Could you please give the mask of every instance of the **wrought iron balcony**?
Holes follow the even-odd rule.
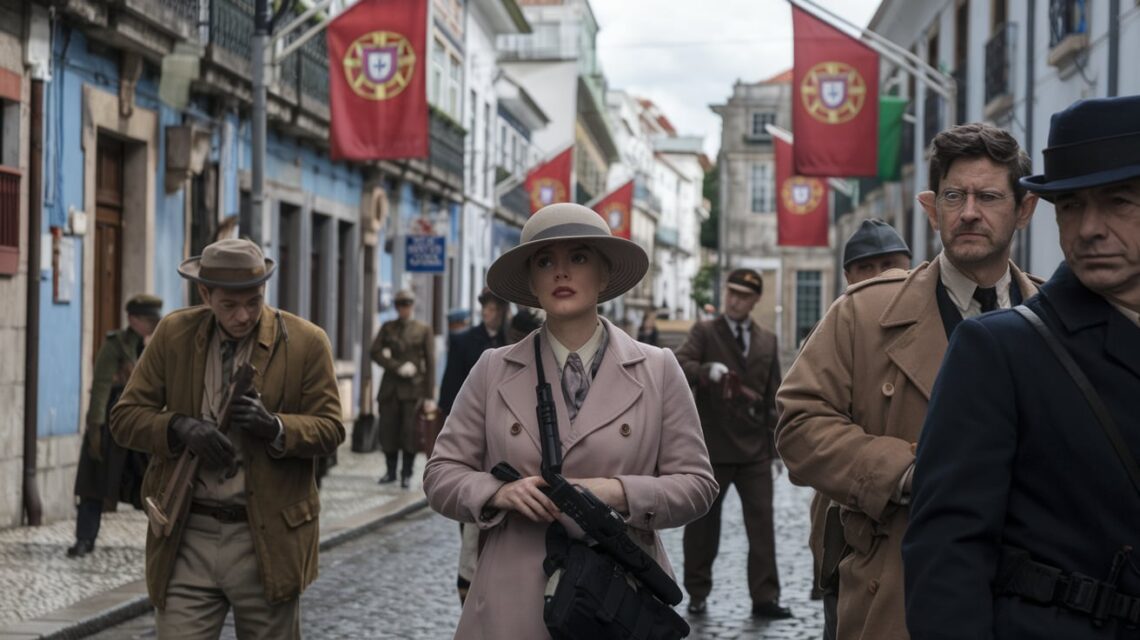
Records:
[[[430,143],[429,162],[433,169],[437,169],[450,174],[462,184],[462,180],[464,168],[464,140],[466,133],[464,129],[436,110],[431,108],[429,119],[429,137]]]
[[[197,29],[199,20],[200,0],[119,0],[120,4],[131,13],[144,19],[151,25],[169,33],[187,40],[198,41]]]
[[[243,77],[250,77],[250,60],[252,56],[252,41],[254,30],[254,8],[252,0],[210,0],[209,43],[213,60]]]
[[[1049,9],[1050,38],[1049,43],[1050,48],[1057,47],[1067,36],[1087,34],[1086,5],[1086,0],[1050,0]]]
[[[989,103],[994,99],[1011,93],[1011,86],[1010,61],[1012,50],[1012,25],[1007,23],[1000,26],[985,46],[985,103]]]

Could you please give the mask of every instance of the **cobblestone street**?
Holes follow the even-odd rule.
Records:
[[[302,624],[306,639],[396,638],[414,640],[450,639],[459,617],[459,606],[454,586],[459,541],[457,524],[425,510],[394,524],[323,553],[320,579],[303,595]],[[734,495],[725,502],[722,548],[714,569],[714,585],[707,614],[691,621],[694,639],[758,638],[778,640],[819,638],[822,621],[819,604],[809,600],[811,561],[806,548],[808,490],[792,486],[782,476],[776,480],[777,539],[784,603],[791,606],[797,617],[793,620],[768,623],[752,621],[744,571],[747,550],[738,500]],[[94,636],[103,640],[154,637],[150,616],[144,616]],[[681,530],[669,530],[663,535],[673,564],[681,571]],[[222,636],[228,640],[234,638],[232,624]]]

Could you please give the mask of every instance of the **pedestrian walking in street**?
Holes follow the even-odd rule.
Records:
[[[1044,156],[1044,173],[1021,179],[1021,186],[1054,203],[1064,261],[1026,307],[963,322],[952,339],[934,389],[918,449],[913,485],[912,522],[903,541],[908,627],[914,640],[973,638],[1081,640],[1139,638],[1140,615],[1140,467],[1140,131],[1140,96],[1083,100],[1054,115]]]
[[[147,465],[146,455],[117,445],[111,436],[108,422],[111,409],[120,396],[145,346],[161,318],[162,299],[149,294],[138,294],[126,303],[127,324],[125,328],[108,333],[96,356],[85,431],[78,464],[74,492],[78,500],[75,543],[67,549],[67,557],[81,557],[93,551],[100,527],[105,504],[114,505],[121,501],[128,502],[141,509],[141,481]]]
[[[440,407],[445,415],[450,413],[459,390],[482,353],[488,349],[501,347],[507,344],[506,324],[509,318],[510,303],[497,296],[485,286],[478,298],[481,308],[482,324],[449,336],[446,365],[440,390]],[[460,522],[461,544],[457,582],[457,589],[461,604],[465,601],[475,569],[478,552],[478,527],[466,526]]]
[[[780,411],[776,445],[794,483],[810,486],[841,507],[840,519],[849,554],[839,563],[838,639],[902,640],[906,638],[900,544],[907,525],[915,444],[950,333],[966,317],[1018,303],[1036,293],[1037,284],[1008,260],[1014,231],[1026,227],[1038,201],[1017,182],[1030,171],[1030,161],[1009,132],[985,124],[965,124],[941,132],[933,139],[930,163],[930,190],[917,195],[944,247],[942,254],[908,272],[891,272],[852,286],[833,304],[801,350],[776,395]]]
[[[424,484],[430,505],[444,516],[478,525],[483,535],[482,553],[455,637],[467,639],[549,638],[543,615],[547,529],[554,520],[578,530],[540,489],[546,485],[539,473],[541,450],[536,404],[537,367],[543,367],[556,390],[553,395],[562,457],[562,474],[624,515],[631,535],[659,565],[671,572],[657,529],[681,526],[705,513],[717,493],[697,414],[681,369],[669,351],[638,343],[597,313],[597,305],[630,290],[648,270],[648,258],[640,245],[612,235],[607,224],[592,209],[564,203],[547,206],[532,216],[523,227],[520,244],[494,261],[487,275],[489,287],[505,300],[546,311],[546,325],[515,345],[485,353],[471,373],[453,407],[426,470]],[[503,461],[518,469],[523,479],[508,482],[497,479],[490,470]],[[541,360],[536,362],[535,341],[541,339]]]
[[[709,512],[685,527],[683,539],[684,559],[684,586],[689,595],[689,613],[704,614],[713,584],[712,566],[719,550],[721,514],[724,497],[730,485],[735,485],[741,500],[749,546],[747,570],[753,617],[783,619],[793,615],[790,609],[780,605],[780,585],[776,563],[772,500],[772,463],[774,452],[771,433],[775,425],[775,394],[781,375],[776,336],[753,321],[750,315],[763,294],[762,275],[751,269],[736,269],[730,273],[725,284],[723,313],[716,318],[695,323],[683,345],[676,351],[678,360],[693,390],[719,493]]]
[[[836,640],[838,589],[838,563],[845,545],[840,517],[840,506],[816,491],[810,509],[811,526],[808,544],[812,552],[814,571],[813,589],[822,600],[824,616],[824,640]],[[876,277],[891,269],[908,270],[911,265],[911,251],[893,227],[880,219],[866,219],[845,243],[843,256],[844,276],[848,286]]]
[[[160,538],[153,524],[147,535],[146,577],[149,596],[157,609],[156,624],[159,638],[218,638],[231,606],[238,638],[300,638],[300,594],[317,576],[320,502],[315,481],[315,457],[331,454],[345,437],[329,339],[319,327],[264,303],[265,282],[273,275],[275,263],[249,240],[225,239],[207,246],[201,255],[185,260],[177,270],[194,285],[205,304],[172,312],[159,325],[111,415],[111,431],[120,445],[149,453],[152,458],[143,486],[143,497],[154,497],[169,483],[180,455],[187,450],[200,464],[183,512],[166,514],[175,520],[171,534]],[[246,362],[254,368],[253,391],[225,402],[231,379]]]
[[[387,471],[378,482],[385,484],[394,482],[400,453],[403,457],[403,466],[400,472],[401,488],[408,488],[413,471],[416,452],[414,441],[414,430],[417,411],[431,412],[435,410],[434,396],[435,380],[435,348],[433,331],[429,326],[413,318],[415,298],[411,291],[399,290],[394,299],[399,318],[384,323],[373,340],[370,351],[372,360],[385,370],[378,393],[379,431],[380,446],[386,457]]]

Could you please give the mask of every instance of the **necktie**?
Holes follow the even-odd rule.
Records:
[[[237,344],[234,340],[223,340],[221,344],[222,368],[222,385],[223,393],[227,393],[232,374],[233,362]]]
[[[998,309],[996,287],[990,287],[986,288],[980,287],[976,287],[973,297],[981,304],[981,311],[984,313]]]
[[[736,324],[736,342],[741,352],[744,353],[746,352],[746,346],[743,335],[743,328],[741,324]]]
[[[568,356],[565,364],[561,382],[564,397],[571,422],[573,422],[587,394],[590,384],[590,379],[586,374],[582,361],[578,354],[572,352]]]

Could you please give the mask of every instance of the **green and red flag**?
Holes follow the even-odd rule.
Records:
[[[570,201],[571,175],[573,164],[573,144],[567,149],[531,170],[527,175],[525,183],[525,189],[530,198],[532,214],[548,204]]]
[[[828,232],[829,228],[828,205],[829,189],[824,178],[797,175],[794,169],[793,147],[798,145],[798,139],[794,145],[780,136],[773,136],[776,162],[777,234],[778,246],[821,247],[829,246]]]
[[[793,133],[795,141],[795,173],[804,176],[875,176],[877,172],[877,149],[879,56],[874,50],[793,3],[794,51],[793,84]]]
[[[632,219],[631,215],[634,190],[634,181],[630,180],[625,184],[612,191],[596,202],[593,207],[606,222],[614,236],[631,240],[631,229]]]
[[[334,160],[366,160],[426,158],[429,152],[429,127],[425,77],[427,13],[426,0],[360,0],[329,22],[326,35],[329,62],[330,154]]]

